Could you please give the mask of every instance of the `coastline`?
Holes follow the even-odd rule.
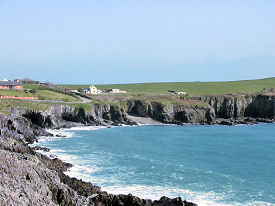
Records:
[[[12,201],[13,198],[9,192],[15,190],[16,195],[25,197],[24,200],[16,200],[31,204],[38,200],[28,197],[35,195],[44,203],[40,205],[88,205],[92,203],[104,205],[119,206],[123,203],[135,202],[139,206],[162,206],[166,205],[193,206],[196,204],[183,201],[179,198],[170,199],[165,197],[157,201],[147,200],[130,195],[114,195],[104,192],[98,187],[90,183],[75,178],[71,178],[64,173],[73,166],[53,156],[51,159],[34,151],[28,145],[35,142],[38,136],[53,136],[46,131],[46,129],[68,129],[76,126],[87,129],[87,126],[100,126],[109,127],[126,125],[131,126],[143,125],[142,122],[137,122],[128,118],[128,115],[143,119],[149,117],[154,121],[158,121],[157,125],[221,125],[232,126],[240,124],[256,124],[259,122],[274,123],[274,104],[269,101],[269,97],[259,95],[257,96],[237,96],[207,97],[202,101],[207,103],[207,105],[181,105],[173,104],[165,105],[160,102],[137,100],[129,100],[126,106],[111,104],[92,104],[91,107],[85,109],[80,106],[58,105],[51,105],[45,110],[31,110],[24,108],[11,108],[11,115],[0,115],[0,128],[1,132],[0,147],[4,163],[1,167],[8,167],[8,170],[4,169],[5,173],[0,174],[4,181],[17,181],[17,183],[9,185],[3,182],[5,199]],[[10,161],[16,163],[19,158],[19,168],[26,171],[31,171],[31,176],[36,179],[34,183],[22,182],[22,178],[29,182],[30,175],[24,176],[20,173],[14,173],[13,170],[16,166],[9,166]],[[25,191],[33,191],[29,194],[28,192],[21,194],[21,191],[8,187],[13,187],[17,184],[22,186]],[[44,195],[35,190],[38,182],[43,189]],[[63,138],[57,131],[58,138]],[[39,170],[39,176],[35,173]],[[93,197],[96,193],[98,197]],[[2,176],[8,174],[8,177]],[[2,204],[0,195],[0,204]],[[12,180],[15,176],[16,180]]]
[[[87,182],[87,183],[92,185],[97,188],[101,188],[103,193],[116,195],[119,196],[132,196],[131,192],[133,192],[132,190],[121,192],[115,189],[109,190],[111,189],[106,190],[100,186],[96,185],[101,181],[99,180],[94,180],[93,178],[85,176],[83,173],[83,171],[90,173],[97,171],[97,169],[80,165],[72,161],[73,156],[65,155],[66,156],[59,154],[67,151],[59,150],[52,150],[48,148],[44,147],[40,147],[39,140],[40,137],[38,137],[37,142],[30,145],[32,147],[36,147],[41,148],[41,150],[37,149],[36,152],[40,153],[46,156],[52,160],[58,160],[60,164],[64,164],[66,165],[63,171],[64,174],[73,179],[77,179],[81,181]],[[145,124],[128,125],[110,126],[85,126],[85,125],[67,128],[68,127],[56,129],[47,129],[47,133],[48,132],[54,136],[42,136],[42,140],[41,138],[40,141],[50,141],[62,138],[73,138],[73,131],[92,131],[101,129],[105,129],[123,127],[132,127],[155,126],[179,126],[175,124],[162,124],[164,123],[149,124]],[[171,203],[164,203],[171,200],[176,201],[175,203],[183,206],[197,206],[197,204],[189,202],[185,200],[181,203],[181,198],[177,196],[172,197],[168,198],[163,195],[161,195],[158,197],[153,196],[149,197],[142,197],[142,195],[133,195],[143,198],[147,201],[158,202],[165,202],[160,204],[169,206]],[[145,190],[144,186],[141,186],[141,189]],[[169,190],[174,190],[173,188]]]
[[[99,181],[92,178],[90,180],[88,179],[84,179],[88,177],[83,176],[79,176],[79,171],[81,171],[85,170],[89,173],[92,173],[96,171],[96,168],[87,168],[87,167],[75,164],[67,160],[71,157],[69,157],[64,159],[61,157],[57,155],[57,157],[61,159],[62,161],[70,163],[72,166],[65,171],[64,173],[72,178],[80,178],[85,181],[92,183],[99,183]],[[127,194],[132,192],[130,191],[134,191],[137,190],[137,193],[134,193],[135,196],[138,196],[146,199],[147,197],[142,196],[142,192],[147,191],[148,193],[153,191],[154,190],[158,189],[160,191],[165,188],[162,188],[153,188],[153,187],[148,190],[148,189],[141,185],[135,185],[132,187],[127,187],[123,189],[120,188],[122,187],[117,186],[109,187],[106,191],[104,187],[102,189],[107,192],[110,193],[117,195],[122,194],[126,195]],[[89,130],[91,131],[99,129],[106,129],[109,127],[86,126],[88,127],[82,126],[84,127],[74,127],[69,129],[65,129],[65,133],[67,131],[81,131],[85,130],[85,131]],[[196,200],[198,201],[193,201],[201,204],[198,205],[202,206],[213,205],[214,202],[213,202],[209,200],[201,199]],[[251,126],[251,124],[240,124],[238,125],[234,125],[237,126]],[[156,200],[160,198],[152,196],[148,198],[152,199],[150,200]],[[178,125],[173,125],[161,124],[161,126],[180,126]],[[164,189],[167,191],[171,190],[172,191],[176,189],[171,188],[166,188]],[[137,126],[153,126],[155,125],[150,125],[146,124],[148,125],[134,125]],[[229,206],[232,204],[218,204],[221,205],[225,206]],[[199,126],[196,124],[187,124],[190,126]],[[56,151],[55,155],[56,154],[57,154],[61,151]],[[191,191],[186,191],[191,194],[193,192]],[[114,126],[115,129],[119,126]],[[216,125],[209,125],[212,126],[218,126]],[[73,136],[72,136],[68,138],[73,138]],[[201,125],[204,126],[208,126],[206,125]],[[204,195],[203,193],[202,196]]]
[[[167,206],[171,205],[180,206],[196,206],[196,204],[190,202],[184,201],[180,198],[171,199],[163,196],[160,200],[147,200],[136,197],[130,194],[126,195],[115,195],[102,191],[100,187],[76,178],[72,178],[64,173],[73,166],[55,157],[49,158],[46,156],[34,151],[29,145],[37,141],[37,136],[52,136],[44,128],[31,124],[26,118],[17,116],[10,116],[0,115],[0,129],[1,133],[0,140],[0,159],[2,163],[0,166],[0,170],[5,172],[0,172],[0,205],[33,205],[42,206],[47,205],[52,206],[56,205],[69,206],[81,206],[85,205],[102,206],[117,206],[126,205],[149,206]]]

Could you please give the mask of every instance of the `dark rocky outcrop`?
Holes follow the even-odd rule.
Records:
[[[215,118],[215,114],[210,106],[198,106],[174,104],[163,104],[155,101],[151,102],[147,102],[139,100],[133,101],[128,101],[128,113],[132,115],[144,117],[150,117],[161,122],[166,123],[178,124],[183,123],[208,123],[212,122]]]
[[[91,104],[91,109],[85,109],[81,107],[75,107],[67,105],[53,105],[48,110],[43,112],[39,111],[23,111],[13,110],[14,114],[19,114],[27,118],[36,126],[44,128],[60,128],[84,125],[118,125],[125,124],[130,125],[137,124],[128,118],[128,114],[139,117],[149,117],[159,122],[170,124],[183,124],[187,123],[198,124],[227,124],[226,122],[230,121],[229,125],[239,123],[237,122],[245,123],[247,118],[252,118],[261,120],[261,122],[268,122],[273,121],[275,114],[275,95],[265,94],[260,94],[258,95],[231,95],[211,96],[193,97],[187,105],[185,102],[179,103],[163,103],[154,100],[150,100],[133,99],[122,102],[124,104]],[[220,119],[227,120],[221,123]]]
[[[258,95],[231,95],[213,96],[209,96],[199,97],[200,100],[208,104],[213,108],[216,118],[222,118],[228,121],[232,120],[232,123],[240,121],[244,123],[249,123],[251,122],[249,118],[254,118],[256,123],[258,119],[263,121],[260,122],[272,122],[275,117],[275,95],[260,94]],[[216,122],[217,123],[220,121]]]
[[[50,151],[50,149],[45,147],[37,146],[35,146],[31,148],[35,151],[37,151],[38,150],[48,152]]]

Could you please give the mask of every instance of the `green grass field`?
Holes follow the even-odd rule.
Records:
[[[48,109],[51,104],[43,103],[29,102],[18,100],[14,100],[2,99],[4,100],[0,100],[0,113],[5,114],[10,114],[11,108],[21,108],[33,110],[38,111],[44,111]]]
[[[72,96],[60,93],[37,85],[26,85],[25,84],[24,89],[33,89],[37,92],[33,93],[27,93],[23,90],[0,90],[0,95],[7,96],[27,97],[38,97],[39,100],[53,100],[69,102],[79,101],[78,99]]]
[[[10,99],[4,99],[0,100],[0,113],[5,114],[10,114],[12,108],[17,108],[29,110],[40,111],[44,111],[48,110],[51,106],[58,105],[66,105],[77,108],[82,108],[87,111],[90,111],[92,108],[92,104],[88,104],[72,103],[58,103],[42,102],[36,103],[38,102],[25,101]]]
[[[224,82],[188,82],[154,83],[127,84],[95,85],[100,89],[116,88],[128,91],[129,94],[167,94],[169,89],[170,90],[183,91],[187,92],[190,96],[205,95],[210,95],[233,94],[241,94],[239,93],[251,94],[261,92],[265,88],[275,88],[275,78],[265,78],[267,79],[251,80],[236,81]],[[68,88],[75,89],[84,88],[82,87],[87,87],[90,85],[61,85]]]

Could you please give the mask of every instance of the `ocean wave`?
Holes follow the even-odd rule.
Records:
[[[38,144],[39,146],[39,142],[55,141],[59,139],[66,138],[71,138],[75,135],[74,134],[73,132],[69,132],[62,129],[60,130],[55,130],[49,129],[46,131],[50,133],[54,135],[52,136],[40,136],[38,139]]]
[[[66,129],[62,129],[65,131],[89,131],[102,129],[109,128],[105,126],[81,126],[79,127],[74,127]]]
[[[54,135],[52,136],[40,136],[38,139],[39,142],[55,141],[56,140],[64,138],[71,138],[75,135],[74,131],[90,131],[107,128],[106,126],[82,126],[80,127],[75,127],[64,129],[47,129],[47,133],[48,132]]]
[[[141,185],[125,185],[120,183],[115,180],[111,180],[111,182],[109,178],[104,179],[104,177],[98,177],[93,173],[99,172],[101,168],[89,164],[79,156],[66,153],[66,151],[59,149],[54,149],[49,152],[45,152],[41,151],[41,153],[45,154],[50,157],[57,157],[66,162],[73,164],[73,167],[64,173],[68,175],[68,176],[77,178],[87,182],[95,183],[100,186],[101,186],[103,191],[114,194],[126,194],[126,195],[130,193],[141,198],[148,199],[157,200],[161,198],[162,196],[166,196],[171,198],[180,197],[189,201],[196,203],[200,206],[265,206],[275,206],[275,204],[266,202],[257,201],[253,201],[242,203],[225,201],[228,195],[227,192],[222,193],[208,192],[197,192],[186,189],[174,187],[157,186]],[[110,181],[112,185],[110,187]]]
[[[46,151],[42,150],[36,150],[36,152],[37,152],[48,157],[48,158],[53,159],[57,158],[58,156],[51,152]]]
[[[71,177],[75,177],[76,178],[84,180],[82,181],[101,183],[105,182],[106,180],[96,178],[91,175],[94,173],[100,171],[100,168],[86,164],[86,161],[81,159],[79,156],[66,153],[66,151],[59,149],[53,149],[48,152],[42,151],[38,151],[41,153],[51,158],[56,157],[57,157],[63,161],[69,163],[70,163],[74,166],[70,168],[64,173]]]
[[[64,138],[69,138],[73,137],[74,133],[73,132],[69,132],[69,130],[65,129],[59,129],[55,130],[46,130],[51,133],[55,136],[66,137]]]
[[[68,169],[69,170],[65,172],[65,174],[71,177],[77,178],[87,182],[99,184],[99,185],[105,183],[106,181],[106,180],[102,178],[98,178],[92,175],[94,173],[100,171],[100,168],[98,168],[95,166],[78,165],[74,164],[72,168]]]
[[[219,194],[212,192],[195,192],[190,190],[177,188],[157,186],[135,185],[130,186],[124,185],[117,185],[115,186],[106,186],[102,187],[102,190],[106,191],[113,194],[130,194],[146,199],[159,200],[162,196],[166,196],[172,198],[178,197],[182,197],[182,199],[187,199],[185,200],[193,202],[201,206],[257,206],[275,206],[275,204],[266,202],[258,201],[252,201],[243,203],[235,202],[226,202],[225,204],[223,200],[227,197],[225,193]]]

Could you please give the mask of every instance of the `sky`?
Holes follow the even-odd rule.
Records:
[[[75,84],[88,83],[100,84],[117,83],[191,81],[220,81],[261,78],[275,76],[275,0],[125,0],[49,0],[45,1],[29,0],[0,0],[0,79],[29,78],[57,83],[71,83]]]

